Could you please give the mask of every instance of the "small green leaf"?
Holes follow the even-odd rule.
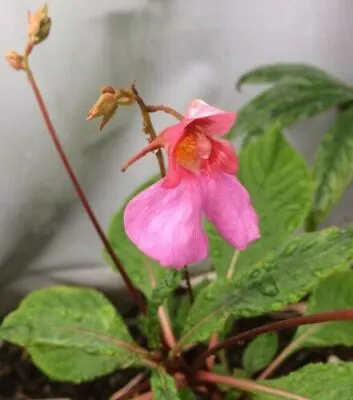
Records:
[[[341,103],[353,100],[353,92],[349,87],[324,80],[320,81],[316,81],[311,84],[298,82],[284,83],[279,84],[264,91],[239,110],[237,121],[234,127],[227,136],[233,138],[240,134],[250,135],[260,133],[265,131],[275,123],[283,127],[287,127],[300,120],[313,116]]]
[[[260,382],[261,384],[275,388],[281,389],[299,395],[304,396],[311,400],[351,400],[353,397],[353,363],[349,362],[345,363],[343,362],[338,364],[324,364],[318,363],[314,364],[310,364],[282,378],[265,381]],[[253,394],[255,400],[283,400],[282,396],[273,395],[258,392]]]
[[[254,264],[270,251],[276,250],[289,235],[301,225],[309,210],[311,203],[312,186],[310,176],[304,160],[283,136],[280,130],[276,128],[267,132],[262,138],[246,147],[240,154],[240,169],[238,175],[241,181],[250,193],[253,205],[260,219],[261,238],[240,255],[235,270],[235,278],[242,268]],[[219,276],[225,276],[235,249],[221,238],[213,227],[208,223],[207,227],[210,243],[210,254]]]
[[[323,280],[335,272],[348,269],[353,260],[353,229],[337,229],[333,228],[319,232],[303,234],[292,239],[275,254],[271,253],[263,260],[259,262],[252,268],[241,273],[237,280],[231,281],[225,278],[215,281],[200,293],[190,310],[178,347],[208,339],[211,334],[220,331],[229,317],[253,317],[267,312],[280,310],[288,304],[296,302],[307,294]]]
[[[338,84],[345,85],[339,79],[314,66],[297,63],[274,63],[276,64],[264,65],[255,68],[243,74],[238,80],[236,84],[237,89],[240,90],[243,84],[263,84],[283,82],[296,82],[310,84],[317,82],[327,81]]]
[[[333,126],[324,136],[317,150],[313,166],[315,182],[315,193],[311,212],[307,222],[309,230],[315,230],[334,205],[341,197],[344,191],[353,178],[353,108],[350,108],[338,116]]]
[[[160,345],[160,325],[158,319],[158,310],[161,305],[165,302],[170,294],[179,286],[181,279],[181,272],[172,270],[168,270],[166,276],[159,281],[157,286],[152,292],[151,298],[148,305],[147,322],[147,330],[149,342],[151,347],[156,347]]]
[[[278,334],[270,332],[265,334],[264,334],[257,337],[247,346],[243,356],[243,365],[248,374],[251,375],[257,372],[266,367],[276,354],[278,347]]]
[[[123,220],[125,206],[130,199],[157,181],[160,177],[153,177],[131,194],[123,207],[113,216],[108,232],[108,238],[112,246],[121,260],[124,267],[134,284],[150,299],[152,292],[152,287],[151,280],[148,279],[150,272],[152,272],[157,283],[167,272],[166,268],[162,268],[158,263],[141,253],[126,235]],[[116,270],[108,254],[103,249],[103,254],[106,262]]]
[[[178,296],[173,296],[169,298],[168,305],[169,313],[173,330],[176,336],[179,337],[184,325],[189,311],[191,306],[189,294],[185,293],[185,294]],[[201,291],[211,283],[206,279],[194,285],[193,286],[193,290],[195,299]]]
[[[180,400],[174,378],[166,373],[163,369],[152,370],[151,384],[153,393],[153,399],[164,400]]]
[[[43,372],[53,379],[63,381],[81,382],[101,376],[113,371],[118,368],[124,368],[136,365],[140,365],[143,360],[143,349],[142,355],[133,349],[139,349],[130,335],[123,321],[109,302],[103,295],[93,289],[73,288],[62,286],[58,286],[33,292],[25,298],[18,309],[6,317],[0,328],[0,338],[21,346],[26,347],[34,362]]]
[[[196,398],[194,393],[188,388],[184,388],[179,391],[179,396],[181,400],[195,400]]]
[[[310,299],[307,311],[308,315],[329,311],[348,309],[353,309],[353,271],[345,271],[331,276],[326,280],[315,290]],[[337,322],[324,323],[313,326],[301,326],[298,330],[295,337],[296,340],[305,335],[305,341],[301,343],[301,347],[319,347],[343,345],[344,346],[353,346],[353,321]]]

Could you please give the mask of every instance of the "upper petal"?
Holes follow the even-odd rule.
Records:
[[[204,211],[206,216],[215,226],[220,235],[233,246],[240,250],[244,250],[247,246],[260,237],[259,224],[258,218],[255,211],[252,206],[250,197],[248,193],[235,176],[220,172],[214,173],[208,175],[204,174],[201,179],[203,187],[204,199]]]
[[[193,120],[195,125],[201,125],[205,131],[206,134],[211,135],[218,135],[222,136],[228,132],[234,124],[236,119],[236,112],[227,112],[219,109],[208,104],[201,100],[197,99],[190,103],[185,116],[188,121]],[[188,128],[192,126],[192,121],[188,126]]]
[[[184,180],[174,189],[164,189],[162,180],[149,187],[131,200],[125,209],[124,218],[125,230],[130,239],[142,252],[166,266],[181,268],[188,264],[199,262],[207,257],[208,244],[207,237],[202,229],[201,221],[202,209],[202,192],[200,184],[195,180]]]

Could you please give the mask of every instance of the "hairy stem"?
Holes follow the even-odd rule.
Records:
[[[305,333],[296,339],[289,343],[282,351],[266,368],[259,376],[258,379],[266,379],[285,361],[289,355],[293,353],[305,340],[309,336],[315,332],[319,328],[318,326],[314,326],[310,328]]]
[[[82,187],[68,159],[57,134],[50,117],[42,95],[29,66],[28,57],[33,47],[32,45],[28,45],[25,54],[25,63],[24,61],[25,70],[29,83],[33,91],[45,123],[54,145],[57,151],[66,171],[85,210],[105,248],[119,272],[131,295],[143,313],[146,313],[146,305],[142,297],[138,291],[134,286],[131,280],[102,229],[94,212],[90,205]]]
[[[297,317],[290,319],[275,322],[256,328],[250,330],[237,335],[230,338],[209,349],[203,353],[194,361],[193,368],[196,370],[201,367],[207,358],[221,350],[228,348],[245,341],[267,332],[278,331],[291,328],[294,328],[301,325],[315,324],[332,321],[336,321],[353,320],[353,309],[348,309],[346,310],[341,310],[319,313],[313,315]]]
[[[196,374],[196,379],[205,382],[228,385],[251,393],[256,392],[266,393],[283,397],[283,398],[295,400],[310,400],[306,398],[293,393],[263,385],[254,382],[250,380],[236,378],[228,376],[224,376],[216,374],[209,372],[201,371]]]
[[[181,121],[185,118],[184,117],[183,115],[172,108],[164,105],[148,105],[147,108],[148,112],[152,113],[154,112],[161,111],[171,115],[175,118]]]
[[[136,101],[140,109],[143,120],[143,129],[145,133],[149,138],[149,142],[152,142],[157,136],[156,132],[153,126],[152,122],[147,106],[143,100],[140,96],[134,84],[130,87],[136,97]],[[162,151],[159,148],[156,152],[156,157],[158,162],[161,175],[163,178],[166,174],[166,170]]]

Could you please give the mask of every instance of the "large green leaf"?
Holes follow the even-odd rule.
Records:
[[[239,110],[238,115],[237,122],[227,137],[232,138],[239,134],[245,134],[250,135],[265,131],[271,126],[276,123],[283,127],[289,126],[302,119],[307,118],[322,112],[341,103],[353,100],[353,91],[346,86],[323,80],[309,84],[298,82],[284,83],[276,85],[264,91]]]
[[[259,336],[252,340],[246,348],[243,357],[243,365],[248,374],[251,375],[259,371],[268,365],[273,358],[277,351],[278,345],[278,334],[271,332],[264,334]]]
[[[348,110],[339,115],[333,126],[324,136],[318,148],[314,162],[315,193],[313,202],[312,211],[308,219],[307,223],[309,230],[314,230],[317,226],[329,212],[334,204],[338,201],[353,178],[353,108],[349,108]]]
[[[311,84],[318,82],[326,81],[330,83],[334,83],[344,85],[338,78],[330,75],[317,67],[305,64],[295,63],[274,63],[276,64],[263,65],[250,70],[242,75],[238,80],[236,86],[239,91],[244,84],[262,84],[283,82],[295,82]]]
[[[143,353],[136,352],[137,347],[129,333],[123,321],[114,308],[104,296],[95,290],[58,286],[33,292],[25,298],[18,309],[6,317],[0,329],[0,338],[27,348],[35,364],[46,374],[56,380],[79,382],[92,379],[99,376],[104,375],[118,368],[124,368],[135,365],[140,365],[143,358]]]
[[[152,290],[152,295],[148,305],[147,322],[147,331],[148,337],[151,347],[157,347],[160,343],[160,325],[158,319],[158,313],[159,307],[165,303],[171,293],[179,286],[181,279],[181,272],[179,271],[169,270],[169,273],[163,278],[159,282],[156,288]]]
[[[246,147],[240,154],[240,168],[238,176],[249,192],[255,209],[260,218],[261,234],[262,238],[241,254],[237,262],[236,273],[240,271],[241,267],[250,265],[260,259],[267,251],[275,249],[287,236],[301,225],[310,208],[312,189],[310,175],[303,159],[284,137],[279,129],[274,129],[267,132],[262,138]],[[210,242],[211,257],[219,275],[225,276],[235,249],[220,237],[212,226],[207,225]]]
[[[303,396],[311,400],[351,400],[353,397],[353,362],[342,363],[336,364],[310,364],[282,378],[261,382],[262,384],[283,390]],[[258,392],[254,394],[254,399],[259,400],[283,400],[283,396],[272,395]]]
[[[123,221],[125,204],[113,217],[108,232],[108,238],[114,249],[121,260],[124,267],[134,284],[149,298],[151,297],[153,287],[151,283],[154,278],[157,282],[169,272],[158,263],[141,253],[126,235]],[[155,182],[160,178],[158,177],[153,177],[131,194],[126,202]],[[108,254],[104,251],[104,259],[116,270]],[[154,276],[153,279],[149,279],[151,272]]]
[[[180,400],[174,378],[166,373],[163,369],[157,369],[152,372],[151,383],[153,394],[153,399],[164,400]]]
[[[310,299],[307,314],[313,314],[328,311],[347,309],[353,309],[353,271],[345,271],[331,276],[326,280],[315,290]],[[301,343],[301,347],[311,347],[315,346],[320,347],[341,345],[348,346],[353,346],[353,321],[345,322],[333,322],[315,325],[316,326],[301,326],[298,330],[295,337],[297,340],[302,337],[306,340]]]
[[[335,272],[349,268],[353,258],[353,229],[328,229],[320,232],[304,234],[294,238],[275,254],[271,254],[252,268],[241,273],[237,280],[231,281],[225,278],[215,281],[200,293],[190,311],[179,344],[179,348],[187,344],[205,340],[212,334],[221,330],[225,322],[230,316],[239,317],[250,317],[260,315],[266,312],[280,310],[287,304],[296,302],[311,291],[320,282]]]

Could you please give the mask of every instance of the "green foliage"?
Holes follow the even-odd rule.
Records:
[[[315,181],[315,193],[311,212],[307,222],[308,229],[314,230],[328,213],[336,202],[340,199],[346,188],[353,178],[353,108],[349,108],[348,110],[339,115],[333,126],[324,136],[317,150],[313,168]]]
[[[276,388],[285,390],[305,397],[311,400],[351,400],[353,397],[353,363],[348,362],[346,363],[343,362],[338,364],[310,364],[282,378],[261,382],[262,384]],[[258,392],[252,397],[257,400],[282,400],[283,396],[272,395]]]
[[[353,91],[346,85],[337,79],[314,67],[295,64],[276,65],[260,67],[243,75],[238,82],[238,86],[247,83],[275,83],[275,85],[264,91],[253,99],[238,112],[237,122],[228,137],[232,138],[239,134],[254,135],[259,134],[271,126],[274,122],[282,127],[289,126],[302,119],[310,117],[344,102],[349,102],[353,100]]]
[[[25,298],[18,309],[6,317],[0,329],[0,338],[24,347],[27,349],[35,364],[46,374],[56,380],[79,382],[89,380],[106,374],[115,370],[143,364],[143,355],[135,351],[137,347],[129,333],[123,321],[114,308],[104,296],[95,290],[59,286],[33,292]]]
[[[207,339],[211,334],[221,330],[225,322],[230,316],[237,317],[250,317],[260,315],[267,312],[280,310],[287,304],[296,302],[308,293],[323,280],[335,272],[349,268],[353,258],[353,229],[328,229],[320,232],[304,234],[292,239],[275,254],[271,254],[252,268],[243,272],[234,282],[224,278],[214,282],[201,292],[190,310],[179,344],[180,346]]]
[[[243,365],[248,374],[251,375],[259,371],[267,366],[271,361],[275,355],[277,351],[278,347],[278,334],[271,332],[259,336],[254,339],[247,347],[244,353],[243,358]]]
[[[289,233],[293,232],[301,225],[309,210],[312,190],[310,176],[304,161],[283,136],[280,130],[276,128],[267,132],[262,138],[246,147],[240,154],[240,168],[238,176],[251,195],[251,199],[259,217],[262,237],[241,254],[237,263],[236,274],[244,267],[248,267],[258,261],[267,253],[274,250],[287,238]],[[208,223],[207,228],[210,241],[210,254],[219,276],[225,276],[235,249],[221,238],[213,227]]]
[[[163,369],[157,369],[152,372],[151,383],[153,394],[153,399],[164,400],[180,400],[180,399],[174,378],[166,373]]]
[[[158,318],[158,311],[159,307],[165,303],[171,293],[179,286],[181,279],[181,271],[168,270],[169,273],[163,278],[159,281],[157,286],[152,292],[151,298],[148,304],[147,323],[147,331],[149,342],[151,347],[158,347],[160,343],[160,328]]]
[[[343,83],[336,78],[330,75],[324,71],[314,66],[296,63],[274,63],[276,64],[265,65],[255,68],[243,74],[238,80],[236,86],[239,91],[244,84],[258,84],[279,83],[288,82],[312,84],[314,82],[320,82],[324,81],[343,85]]]
[[[168,271],[160,266],[159,263],[152,260],[139,251],[126,235],[123,220],[124,210],[125,206],[129,200],[155,182],[160,178],[158,177],[153,177],[142,185],[130,195],[125,204],[113,217],[108,232],[108,239],[120,258],[125,269],[134,283],[148,298],[151,297],[153,288],[149,276],[151,272],[154,276],[154,279],[158,282]],[[104,257],[108,264],[112,266],[114,270],[116,270],[108,254],[103,250]]]
[[[311,296],[306,314],[310,315],[321,312],[348,309],[353,309],[353,271],[350,270],[333,275],[322,283],[320,285]],[[324,323],[312,326],[301,326],[298,330],[295,339],[305,336],[305,341],[301,343],[301,347],[319,347],[343,345],[346,346],[353,346],[353,321],[334,322]]]

